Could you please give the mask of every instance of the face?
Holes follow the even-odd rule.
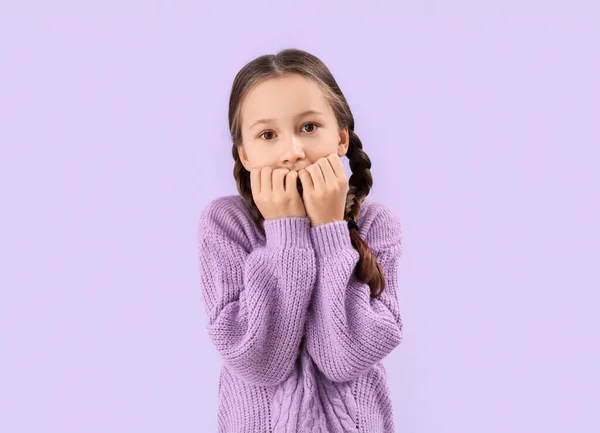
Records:
[[[255,86],[246,96],[241,108],[242,145],[238,147],[241,162],[248,171],[256,167],[269,166],[273,168],[287,168],[291,170],[298,170],[314,163],[319,159],[335,152],[341,157],[346,154],[349,142],[348,128],[340,129],[332,108],[318,85],[308,78],[295,74],[268,79]]]

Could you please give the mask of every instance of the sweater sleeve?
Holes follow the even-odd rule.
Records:
[[[306,322],[307,310],[316,277],[316,261],[310,237],[310,220],[305,217],[288,217],[265,221],[266,244],[252,249],[238,228],[225,227],[223,222],[227,217],[214,210],[206,212],[200,219],[198,248],[203,303],[208,317],[208,333],[224,363],[248,383],[260,385],[275,385],[285,380],[294,366]]]
[[[326,377],[333,381],[342,382],[355,379],[381,360],[401,343],[403,334],[397,296],[398,282],[398,266],[401,255],[401,225],[395,213],[380,206],[366,234],[361,235],[375,255],[384,273],[386,284],[384,291],[379,298],[370,298],[370,286],[357,280],[353,272],[359,260],[359,253],[352,245],[347,222],[338,221],[310,228],[317,261],[317,281],[307,321],[306,348],[316,364]]]

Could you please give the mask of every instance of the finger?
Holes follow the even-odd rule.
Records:
[[[298,173],[302,186],[303,190],[306,191],[310,191],[314,190],[314,184],[312,180],[312,178],[309,172],[305,169],[301,169]]]
[[[325,185],[325,181],[320,167],[318,163],[315,163],[305,169],[311,174],[309,175],[311,175],[315,190],[319,189],[323,189]]]
[[[326,185],[333,185],[337,184],[338,179],[337,179],[334,171],[330,164],[329,159],[325,158],[320,158],[317,162],[320,167],[323,174],[324,180]]]
[[[345,178],[346,176],[345,168],[341,159],[336,153],[334,153],[330,155],[329,154],[328,159],[335,174],[337,178]]]
[[[251,190],[254,196],[255,195],[261,192],[261,180],[260,178],[261,170],[260,168],[254,168],[252,169],[251,170],[250,176],[251,184]]]
[[[296,171],[291,170],[286,174],[285,189],[286,193],[293,193],[294,191],[298,191],[297,185],[298,172]]]
[[[272,181],[273,192],[276,193],[282,194],[285,192],[284,185],[284,180],[285,176],[289,170],[284,168],[282,169],[277,169],[273,171],[272,177]]]
[[[272,168],[268,166],[265,166],[261,168],[261,192],[266,193],[273,191],[272,190]]]

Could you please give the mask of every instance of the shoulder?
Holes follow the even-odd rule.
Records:
[[[241,196],[237,195],[219,196],[208,203],[201,212],[198,219],[198,240],[211,236],[215,236],[221,238],[227,238],[237,243],[243,243],[250,247],[251,238],[255,237],[256,225],[253,220],[250,212]]]
[[[358,223],[359,227],[359,232],[363,238],[371,248],[387,248],[395,245],[400,247],[402,240],[402,225],[400,217],[396,210],[380,201],[367,198],[366,197],[362,204]]]

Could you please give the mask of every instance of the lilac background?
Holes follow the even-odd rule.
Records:
[[[200,210],[214,197],[235,193],[226,116],[230,86],[237,69],[255,56],[288,47],[304,48],[321,57],[334,73],[355,113],[356,128],[372,160],[375,185],[370,196],[394,207],[403,219],[404,239],[400,300],[405,324],[405,341],[386,360],[398,432],[597,432],[600,395],[598,340],[599,239],[598,182],[600,39],[598,8],[590,1],[396,2],[193,2],[2,2],[0,6],[0,166],[2,263],[0,277],[0,432],[215,432],[220,361],[206,334],[196,255],[196,223]]]

